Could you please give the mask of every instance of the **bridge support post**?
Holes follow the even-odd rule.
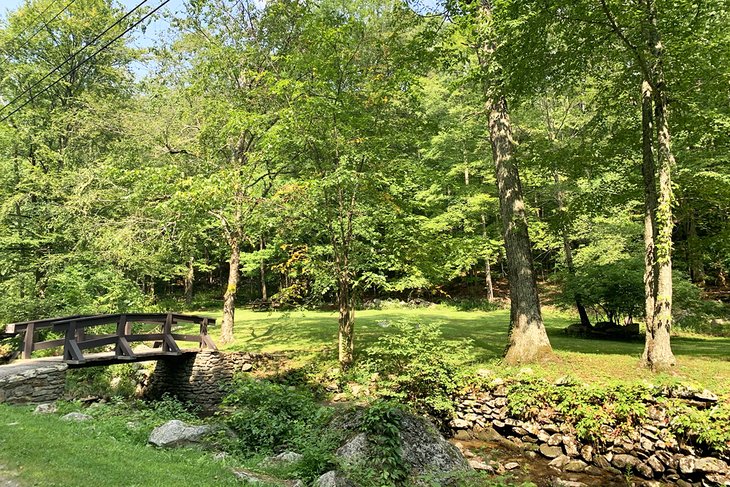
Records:
[[[209,320],[208,318],[204,318],[200,325],[200,348],[203,349],[213,350],[217,350],[216,346],[213,342],[208,335],[208,330]]]
[[[163,326],[163,332],[162,351],[168,353],[179,355],[181,351],[174,339],[172,335],[172,326],[173,318],[172,313],[168,313],[166,317],[165,322]]]
[[[77,321],[71,321],[68,326],[65,333],[64,350],[64,361],[71,363],[84,363],[85,360],[76,340],[77,326]]]
[[[22,359],[30,359],[32,355],[33,347],[35,339],[35,324],[30,322],[27,326],[24,337],[23,346]]]

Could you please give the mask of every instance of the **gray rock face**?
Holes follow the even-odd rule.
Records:
[[[350,481],[340,473],[335,471],[329,471],[318,478],[314,483],[314,487],[355,487],[355,484]]]
[[[407,413],[399,413],[399,434],[401,446],[401,456],[404,464],[414,476],[428,473],[439,474],[472,469],[457,447],[446,441],[443,437],[429,421],[424,418]],[[361,431],[361,411],[351,411],[334,420],[331,427],[335,429],[353,432],[349,440],[337,450],[337,456],[346,464],[355,465],[359,463],[366,462],[370,455],[367,434]]]
[[[172,420],[154,429],[149,438],[148,442],[159,447],[175,447],[195,444],[200,443],[203,437],[212,432],[213,428],[207,425],[192,426],[178,420]]]
[[[562,448],[558,446],[550,446],[547,444],[542,444],[539,449],[540,453],[544,456],[548,458],[557,458],[563,454]]]
[[[93,420],[93,417],[89,415],[77,412],[71,412],[61,417],[61,420],[68,421],[81,422],[86,421]]]
[[[695,469],[700,472],[707,473],[723,474],[728,473],[729,469],[727,463],[720,459],[711,457],[706,457],[697,459],[695,463]]]
[[[55,403],[41,403],[43,404],[38,404],[33,413],[36,414],[52,414],[57,412],[57,407]]]
[[[267,457],[264,461],[264,463],[269,464],[287,464],[299,462],[304,456],[298,453],[289,451],[286,451],[279,454],[273,456]]]

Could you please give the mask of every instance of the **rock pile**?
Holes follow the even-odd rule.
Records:
[[[550,466],[565,472],[582,472],[599,475],[603,470],[618,474],[629,472],[647,479],[655,479],[683,485],[715,485],[730,486],[730,469],[728,465],[728,451],[718,457],[708,456],[695,446],[679,443],[669,429],[670,418],[660,404],[647,404],[648,415],[644,423],[629,431],[604,427],[602,433],[601,446],[580,442],[572,425],[562,422],[559,414],[545,414],[532,421],[524,421],[510,416],[508,408],[507,387],[501,379],[495,379],[490,390],[466,395],[458,402],[456,417],[449,423],[458,438],[494,429],[520,449],[527,452],[535,452],[550,460]],[[708,391],[683,390],[663,391],[663,395],[682,399],[699,408],[711,406],[718,398]]]

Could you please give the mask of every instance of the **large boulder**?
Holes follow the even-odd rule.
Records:
[[[409,469],[412,475],[417,476],[424,474],[446,474],[457,471],[472,470],[468,462],[463,456],[458,448],[446,441],[433,424],[425,418],[404,412],[398,412],[399,435],[401,446],[401,455],[403,462]],[[343,417],[333,420],[331,427],[344,432],[347,440],[337,451],[337,455],[346,465],[356,465],[362,463],[367,463],[371,455],[367,433],[363,432],[362,423],[362,410],[354,410],[344,413]]]
[[[192,445],[200,443],[206,435],[212,433],[213,429],[210,425],[190,425],[178,420],[172,420],[152,430],[148,442],[156,446],[168,448],[175,447]]]

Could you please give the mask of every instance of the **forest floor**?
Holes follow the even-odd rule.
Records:
[[[507,374],[519,372],[520,368],[511,369],[500,364],[500,359],[508,340],[509,309],[490,311],[462,311],[441,305],[425,308],[405,308],[356,311],[356,361],[383,333],[388,333],[392,323],[405,320],[420,323],[438,323],[445,339],[457,341],[468,339],[473,340],[472,361],[464,366],[475,369],[486,368]],[[292,366],[334,366],[336,361],[337,327],[337,313],[322,311],[261,312],[242,309],[236,311],[235,328],[236,340],[222,349],[255,352],[278,353],[286,357]],[[528,367],[537,375],[553,380],[568,375],[582,381],[602,383],[618,380],[656,380],[657,376],[639,365],[639,360],[644,347],[643,338],[623,341],[573,337],[565,334],[562,329],[578,320],[572,315],[547,307],[543,312],[546,328],[555,353],[555,360]],[[730,338],[707,336],[675,330],[672,339],[672,347],[677,359],[677,367],[664,375],[698,387],[707,388],[721,395],[730,395]],[[220,343],[220,329],[218,325],[210,330],[215,342]],[[220,323],[221,313],[201,312],[216,317]]]

